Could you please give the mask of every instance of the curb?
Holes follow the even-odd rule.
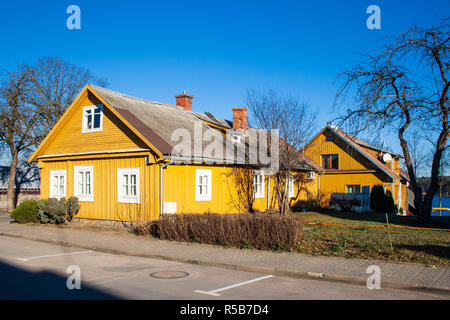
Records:
[[[237,265],[207,261],[173,257],[156,254],[149,254],[90,246],[76,243],[58,240],[37,238],[28,236],[2,232],[0,230],[0,236],[5,236],[65,246],[68,247],[74,247],[91,250],[104,253],[149,258],[198,265],[223,268],[238,271],[244,271],[261,273],[266,274],[270,274],[294,278],[324,281],[347,284],[365,286],[367,285],[365,278],[327,274],[286,270],[276,268],[248,266],[244,265]],[[420,285],[416,285],[408,283],[382,280],[381,287],[394,289],[405,290],[416,292],[422,292],[450,297],[450,289],[445,288]]]

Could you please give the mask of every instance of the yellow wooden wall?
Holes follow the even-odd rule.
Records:
[[[337,144],[333,141],[327,141],[326,138],[327,138],[323,133],[314,138],[304,149],[305,155],[321,166],[323,166],[322,159],[322,155],[329,154],[339,154],[339,170],[355,170],[367,169],[367,167],[363,161],[358,161],[360,160],[357,152],[343,143],[339,143]]]
[[[57,170],[64,169],[67,173],[67,197],[73,196],[74,190],[74,165],[93,165],[94,169],[94,202],[80,201],[81,208],[76,217],[83,218],[122,221],[145,221],[157,219],[159,215],[159,166],[155,164],[145,165],[145,157],[114,158],[58,161],[49,161],[41,163],[41,198],[46,199],[49,197],[50,175],[50,170]],[[117,168],[140,168],[140,204],[126,203],[118,203]]]
[[[236,191],[232,184],[233,179],[231,176],[232,168],[221,166],[201,166],[179,165],[170,165],[163,171],[163,202],[177,202],[177,213],[203,213],[207,212],[216,213],[233,213],[237,212],[237,208],[231,203],[232,197]],[[204,169],[211,170],[212,176],[212,192],[211,201],[195,201],[196,183],[196,169]]]
[[[160,188],[159,179],[160,165],[155,163],[146,164],[145,157],[141,155],[125,157],[60,160],[43,160],[39,161],[41,180],[41,199],[47,199],[50,195],[50,170],[66,170],[67,185],[66,198],[74,195],[74,166],[81,165],[93,165],[94,171],[93,182],[94,202],[80,201],[81,209],[76,217],[81,218],[121,221],[147,221],[159,218],[160,204],[159,192]],[[236,213],[240,211],[236,202],[239,202],[231,167],[219,166],[177,165],[170,165],[163,171],[163,202],[177,202],[177,213]],[[124,203],[118,203],[117,184],[117,168],[140,168],[140,204]],[[195,201],[196,175],[196,169],[208,169],[212,171],[212,201]],[[277,205],[274,178],[270,177],[270,190],[267,184],[269,176],[265,174],[265,197],[254,199],[254,210],[265,211],[267,207],[267,197],[269,197],[269,209],[277,209]],[[294,183],[294,195],[299,197],[290,200],[292,205],[303,200],[311,200],[308,196],[317,194],[317,180],[311,180],[306,184]],[[298,194],[299,186],[302,186],[302,191]],[[308,189],[307,193],[303,189]]]
[[[235,213],[239,212],[238,197],[234,179],[232,175],[233,170],[231,167],[219,166],[183,165],[170,165],[163,171],[164,178],[163,194],[164,202],[177,202],[177,213]],[[196,169],[206,169],[211,170],[212,176],[212,196],[210,201],[195,201],[196,181]],[[278,206],[275,196],[276,195],[274,177],[270,177],[270,189],[268,189],[268,182],[269,176],[265,174],[265,198],[255,198],[253,205],[254,210],[265,211],[267,208],[267,197],[269,197],[269,208],[276,209]],[[312,194],[317,196],[317,176],[316,179],[310,181],[306,184],[302,185],[302,189],[297,198],[291,201],[293,206],[298,200],[310,200],[307,196]],[[300,184],[294,183],[294,195],[297,196],[297,192],[299,188]],[[308,192],[303,191],[307,188]]]
[[[98,99],[86,90],[83,95],[71,111],[73,113],[66,117],[62,127],[58,130],[57,134],[54,134],[44,150],[42,150],[42,154],[56,154],[88,152],[95,152],[109,150],[148,148],[143,142],[138,139],[132,131],[125,126],[105,107],[103,109],[103,122],[102,131],[82,133],[82,128],[83,106],[102,104]]]

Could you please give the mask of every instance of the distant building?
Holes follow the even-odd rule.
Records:
[[[307,144],[304,151],[305,155],[323,167],[324,172],[320,178],[320,190],[324,195],[323,200],[328,201],[331,193],[369,193],[374,185],[382,185],[385,190],[390,190],[398,209],[402,208],[405,214],[408,208],[407,189],[409,182],[409,177],[407,173],[400,168],[399,160],[402,156],[379,148],[371,145],[366,142],[344,132],[335,126],[327,125]]]
[[[40,183],[39,170],[36,165],[31,165],[25,162],[26,163],[20,163],[17,169],[15,188],[15,199],[16,205],[26,199],[40,199]],[[9,178],[10,170],[10,166],[0,166],[0,209],[6,209],[7,205],[7,189]]]

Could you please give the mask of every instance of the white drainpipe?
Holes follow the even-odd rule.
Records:
[[[173,163],[173,159],[171,158],[169,162],[164,164],[160,166],[160,219],[163,212],[163,169],[164,169],[169,165]]]
[[[325,170],[323,170],[322,173],[318,174],[318,196],[319,206],[320,204],[321,199],[320,192],[320,179],[321,175],[325,174]]]

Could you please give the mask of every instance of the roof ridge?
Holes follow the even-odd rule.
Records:
[[[195,114],[201,114],[206,116],[212,120],[206,113],[207,112],[200,112],[191,110],[187,110],[181,107],[167,103],[160,102],[132,96],[106,88],[91,84],[88,84],[95,89],[99,89],[109,93],[117,95],[123,98],[139,101],[152,104],[161,105],[166,107],[170,107],[175,108],[180,111],[189,113],[198,118]],[[220,122],[220,120],[227,122],[228,120],[214,117],[216,118],[215,122],[219,125],[223,126]]]
[[[402,157],[401,156],[401,155],[393,151],[391,151],[375,146],[370,143],[355,136],[348,133],[342,129],[340,128],[335,128],[331,127],[332,128],[337,131],[346,136],[354,142],[359,145],[367,147],[373,149],[383,152],[392,154],[393,155]],[[330,126],[328,124],[327,126],[330,127]]]
[[[120,92],[114,91],[110,89],[105,88],[90,84],[90,86],[94,88],[94,89],[98,89],[120,96],[120,97],[129,99],[143,102],[153,104],[162,105],[176,108],[180,110],[189,111],[174,105],[170,104],[151,100],[146,99],[128,95]]]

